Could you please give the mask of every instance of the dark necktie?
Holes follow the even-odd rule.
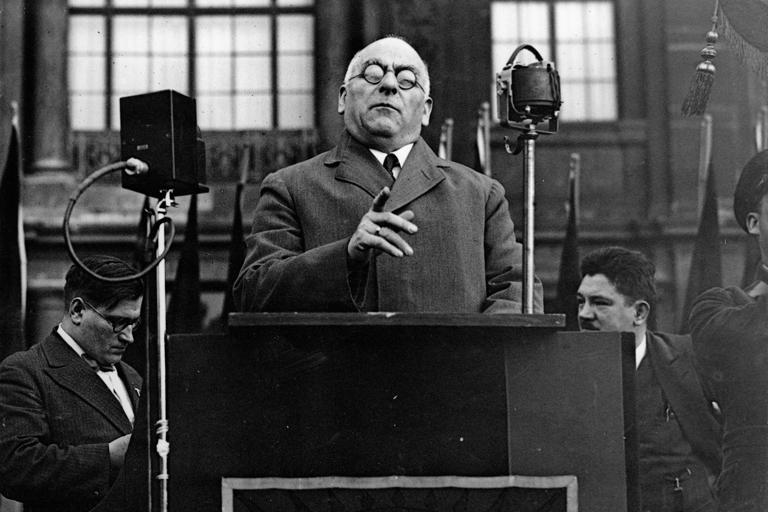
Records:
[[[392,153],[387,154],[384,160],[383,165],[394,181],[395,178],[393,172],[394,168],[400,164],[396,155]]]
[[[99,363],[94,359],[89,356],[84,352],[81,357],[94,371],[99,371],[99,370],[107,372],[111,371],[115,371],[114,365],[103,365]]]

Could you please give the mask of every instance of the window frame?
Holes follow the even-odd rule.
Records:
[[[589,117],[594,114],[588,112],[589,116],[576,119],[561,118],[560,121],[568,124],[591,125],[599,125],[619,122],[623,116],[621,65],[620,16],[621,16],[622,0],[490,0],[491,5],[495,3],[501,4],[505,3],[512,4],[528,3],[543,4],[547,6],[547,17],[548,31],[546,35],[547,43],[545,48],[537,48],[545,59],[555,62],[556,69],[560,70],[559,62],[557,62],[557,50],[559,43],[557,37],[557,27],[556,4],[563,3],[575,3],[579,4],[596,3],[608,3],[612,5],[613,15],[611,22],[613,30],[613,91],[615,102],[615,115],[609,118],[599,118]],[[496,43],[495,35],[492,31],[490,35],[492,54]],[[501,68],[493,70],[494,76]],[[590,81],[588,85],[595,83]]]
[[[104,97],[105,107],[104,130],[111,130],[118,113],[113,111],[113,62],[114,16],[185,16],[187,25],[187,49],[186,56],[188,64],[187,90],[193,98],[197,94],[196,80],[197,62],[195,21],[198,16],[210,16],[267,15],[269,19],[271,35],[269,57],[270,61],[271,129],[280,129],[280,95],[278,69],[278,21],[280,16],[294,14],[311,15],[314,21],[314,31],[317,23],[316,0],[309,5],[295,6],[278,6],[279,0],[269,0],[270,6],[245,6],[217,7],[195,6],[195,0],[187,0],[187,6],[169,7],[115,7],[112,0],[105,0],[104,6],[68,6],[68,16],[103,16],[105,24],[105,86]],[[316,101],[316,84],[313,84],[313,106]],[[312,58],[312,64],[316,67],[316,59]],[[317,52],[313,46],[313,56]],[[71,93],[68,87],[67,96]],[[316,78],[316,69],[313,74]]]

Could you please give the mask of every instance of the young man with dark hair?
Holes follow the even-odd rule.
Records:
[[[639,487],[643,512],[713,512],[718,508],[712,485],[720,469],[720,425],[711,399],[698,378],[689,337],[652,332],[646,326],[656,300],[655,267],[642,253],[619,247],[609,247],[589,253],[581,263],[582,281],[578,291],[580,327],[587,330],[630,332],[635,335],[636,359],[636,411],[634,428],[638,441]]]
[[[138,372],[120,360],[133,339],[133,330],[139,321],[144,288],[141,280],[130,280],[123,283],[109,283],[96,279],[75,265],[67,272],[64,291],[65,312],[60,323],[46,339],[28,350],[11,355],[0,364],[0,491],[6,496],[24,503],[24,511],[72,512],[89,510],[105,496],[122,465],[131,434],[142,382]],[[83,264],[98,275],[111,279],[135,275],[135,270],[123,261],[109,256],[93,256],[83,259]]]
[[[711,384],[723,411],[724,423],[723,454],[723,470],[717,484],[721,502],[721,511],[762,512],[768,510],[768,289],[768,195],[768,151],[763,151],[752,158],[743,169],[735,189],[733,206],[736,219],[742,229],[759,242],[762,261],[758,269],[757,281],[743,290],[737,287],[717,288],[706,291],[693,302],[690,318],[693,341],[699,363],[705,376]]]

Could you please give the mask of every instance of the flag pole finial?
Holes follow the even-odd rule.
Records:
[[[717,53],[715,46],[718,40],[717,26],[718,20],[718,1],[716,0],[714,13],[711,19],[712,25],[711,29],[706,36],[706,45],[700,52],[700,56],[704,60],[697,65],[695,74],[691,82],[688,93],[683,101],[682,108],[682,115],[687,116],[700,115],[704,113],[708,102],[714,81],[715,71],[715,66],[712,61],[716,57]]]

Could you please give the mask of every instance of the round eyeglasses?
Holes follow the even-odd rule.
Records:
[[[137,328],[141,322],[141,318],[131,319],[133,318],[119,317],[112,317],[111,319],[101,313],[84,299],[80,297],[75,297],[82,301],[85,306],[93,311],[110,325],[114,333],[120,333],[129,327],[133,330]]]
[[[416,75],[413,69],[405,68],[394,71],[399,88],[403,90],[409,90],[416,86],[424,91],[422,85],[418,83]],[[372,63],[367,66],[361,73],[350,78],[362,78],[369,83],[375,85],[380,83],[388,71],[378,64]]]

